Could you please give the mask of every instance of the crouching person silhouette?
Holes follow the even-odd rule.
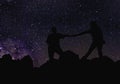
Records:
[[[96,21],[92,21],[90,24],[90,29],[84,32],[77,35],[73,35],[76,36],[77,36],[85,34],[90,34],[92,38],[92,43],[88,51],[85,56],[82,57],[83,60],[87,59],[88,56],[92,53],[95,48],[97,48],[98,53],[99,57],[102,57],[103,56],[103,52],[102,51],[103,46],[105,43],[103,36],[103,32],[102,31],[97,24]]]
[[[52,27],[51,32],[48,36],[47,40],[48,48],[49,60],[54,60],[54,54],[56,53],[61,56],[63,54],[63,50],[61,48],[60,44],[60,40],[66,38],[64,37],[68,37],[71,35],[65,35],[58,33],[57,34],[57,30],[56,27]]]

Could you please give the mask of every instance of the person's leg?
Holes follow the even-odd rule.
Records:
[[[58,53],[61,57],[63,55],[63,51],[60,47],[56,49],[56,53]]]
[[[102,47],[103,49],[103,44],[99,45],[98,44],[97,50],[98,48],[98,53],[99,57],[102,57],[103,56]]]
[[[54,60],[54,49],[49,47],[48,48],[49,60]]]
[[[85,56],[82,57],[82,59],[87,59],[87,58],[92,52],[96,47],[96,44],[94,43],[92,43],[88,51]]]

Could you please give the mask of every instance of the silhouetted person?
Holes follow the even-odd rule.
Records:
[[[92,52],[95,48],[97,48],[99,57],[102,57],[103,55],[102,51],[103,45],[105,42],[103,38],[103,34],[102,31],[97,24],[96,21],[92,21],[90,24],[90,29],[89,30],[79,34],[78,35],[89,34],[91,35],[92,39],[92,43],[87,53],[86,54],[82,59],[87,59],[87,58]],[[77,36],[77,35],[76,35],[76,36]]]
[[[52,33],[48,35],[47,42],[48,46],[48,50],[49,58],[50,60],[54,60],[54,53],[56,53],[60,55],[60,57],[63,53],[63,51],[60,46],[60,40],[63,39],[65,39],[63,38],[68,36],[68,37],[71,35],[65,35],[58,33],[57,34],[57,30],[56,27],[53,27],[51,31],[52,31]]]

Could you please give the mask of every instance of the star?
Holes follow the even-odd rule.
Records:
[[[23,0],[0,0],[0,30],[0,46],[4,48],[0,54],[0,56],[8,52],[13,55],[13,59],[25,57],[23,55],[30,54],[33,60],[34,59],[37,61],[34,61],[35,65],[37,66],[46,62],[46,59],[48,59],[48,55],[47,48],[46,40],[48,35],[51,31],[52,26],[56,26],[58,30],[59,33],[72,35],[73,34],[77,34],[82,32],[90,28],[90,27],[89,23],[93,20],[97,20],[98,23],[100,27],[103,31],[105,38],[106,41],[110,41],[106,45],[105,51],[104,52],[113,59],[118,60],[120,54],[119,52],[120,48],[118,48],[114,45],[112,44],[118,43],[115,45],[120,46],[119,42],[120,42],[119,36],[120,30],[119,26],[120,20],[120,14],[119,9],[120,7],[118,1],[106,0],[108,1],[98,0],[91,0],[93,1],[85,0],[27,0],[29,1]],[[91,41],[91,39],[89,35],[83,35],[83,36],[72,38],[66,38],[61,42],[61,46],[64,50],[68,50],[75,51],[81,57],[87,52],[89,45],[88,45]],[[117,56],[119,56],[117,57],[111,56],[111,50],[113,55],[117,53],[115,52],[119,53]],[[20,56],[15,55],[15,51]],[[11,53],[12,50],[14,53]]]

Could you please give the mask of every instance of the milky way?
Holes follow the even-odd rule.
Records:
[[[48,58],[46,40],[47,36],[49,33],[52,26],[55,25],[61,33],[66,34],[74,34],[79,33],[89,28],[89,22],[92,20],[96,20],[103,31],[105,37],[106,43],[105,47],[104,48],[104,54],[108,56],[114,60],[116,60],[120,59],[120,52],[119,54],[120,46],[120,38],[119,40],[120,32],[120,24],[119,26],[120,20],[120,14],[119,10],[120,6],[120,1],[118,0],[88,0],[0,0],[0,41],[1,39],[0,46],[1,56],[4,54],[8,53],[12,55],[13,55],[13,59],[20,59],[24,56],[28,54],[33,58],[35,66],[43,64]],[[80,57],[84,55],[86,52],[91,42],[91,37],[87,35],[75,38],[68,38],[64,39],[61,43],[63,49],[66,50],[71,50],[80,55]],[[89,57],[92,58],[95,56],[96,52]]]

